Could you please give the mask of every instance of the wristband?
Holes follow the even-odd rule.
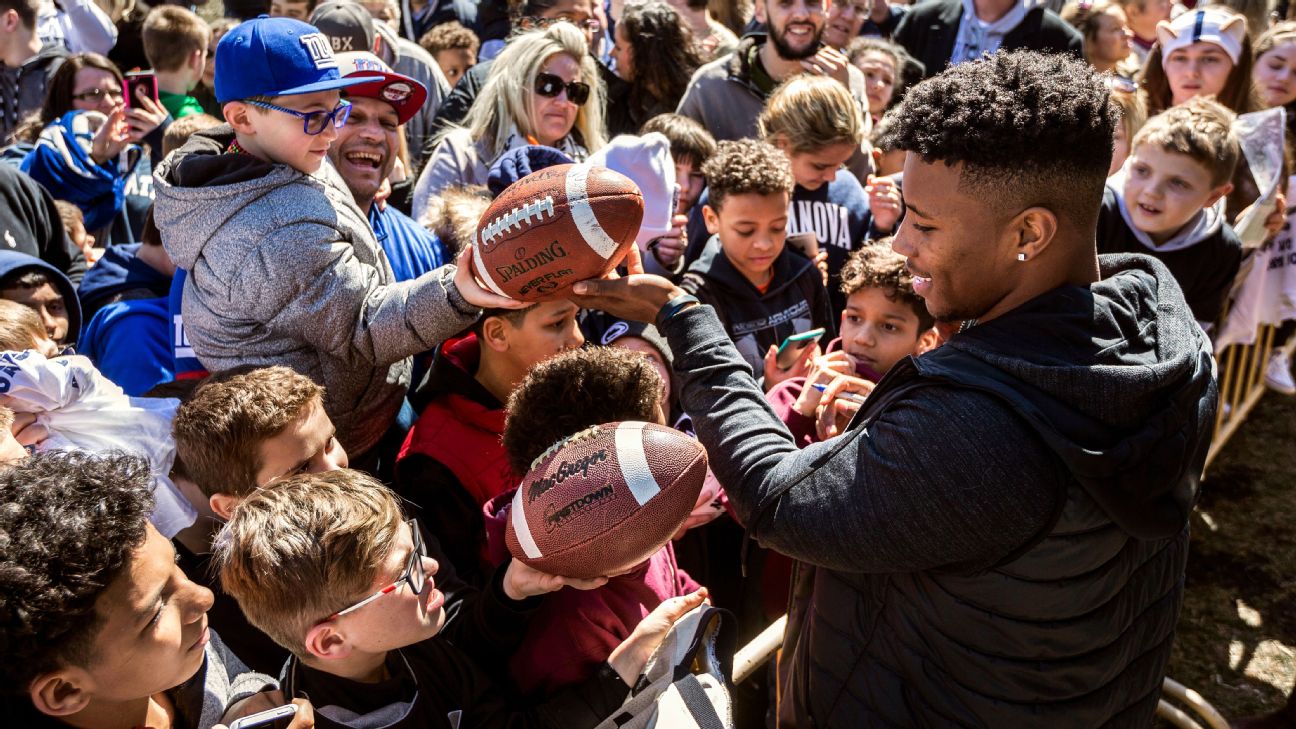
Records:
[[[660,309],[656,317],[656,325],[659,331],[676,315],[684,309],[692,305],[699,304],[699,300],[692,294],[685,293],[670,300]]]

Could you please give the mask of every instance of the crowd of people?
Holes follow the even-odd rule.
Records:
[[[744,642],[787,615],[780,656],[730,692],[724,726],[1148,726],[1158,702],[1183,595],[1189,520],[1218,408],[1214,342],[1249,270],[1296,278],[1287,200],[1288,162],[1253,150],[1296,150],[1296,20],[1199,0],[867,0],[228,0],[212,23],[185,5],[119,0],[0,0],[0,648],[5,656],[0,714],[18,727],[215,727],[285,703],[297,707],[290,727],[609,727],[672,625],[703,603],[723,608]],[[699,440],[711,463],[696,505],[672,538],[627,572],[589,579],[547,574],[511,557],[504,542],[518,484],[556,444],[595,425],[622,421],[656,422]],[[529,304],[498,295],[470,267],[479,219],[497,195],[531,172],[570,162],[611,167],[643,192],[644,221],[618,276],[576,284],[564,298]],[[1296,395],[1289,355],[1279,345],[1265,371],[1269,388]],[[1290,295],[1276,343],[1296,331]]]

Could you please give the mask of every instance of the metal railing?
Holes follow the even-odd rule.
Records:
[[[1220,402],[1217,412],[1213,438],[1206,462],[1207,468],[1245,420],[1265,391],[1265,371],[1270,358],[1274,351],[1275,326],[1263,325],[1258,328],[1255,342],[1249,345],[1231,344],[1218,356]],[[1285,345],[1288,350],[1296,344],[1296,337]]]

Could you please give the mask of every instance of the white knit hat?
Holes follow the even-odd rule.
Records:
[[[679,192],[668,138],[657,131],[642,136],[626,135],[617,136],[587,160],[590,165],[607,167],[628,177],[637,184],[644,198],[644,216],[636,242],[642,251],[651,240],[667,235],[672,226],[672,219],[676,210]]]
[[[1184,13],[1170,21],[1160,21],[1157,26],[1157,35],[1163,63],[1173,51],[1192,45],[1197,42],[1207,42],[1220,46],[1236,66],[1241,56],[1243,39],[1246,32],[1245,19],[1241,16],[1213,8],[1207,8]]]

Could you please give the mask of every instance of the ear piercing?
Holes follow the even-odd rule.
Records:
[[[1027,259],[1027,255],[1023,252],[1019,252],[1017,255],[1017,260],[1020,262],[1025,262]]]

